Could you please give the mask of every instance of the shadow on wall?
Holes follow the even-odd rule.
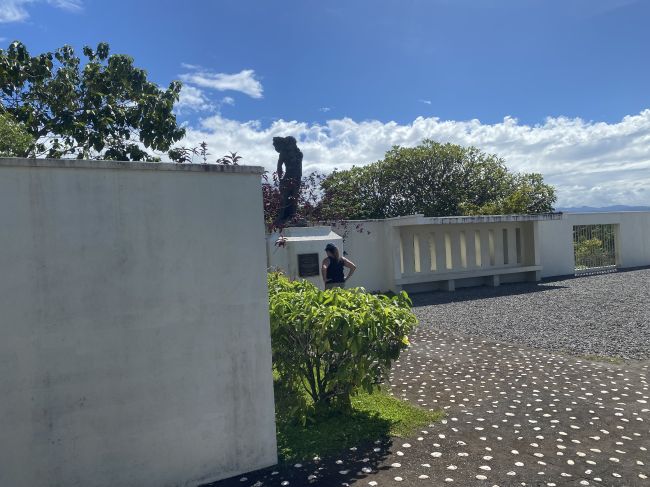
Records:
[[[552,285],[546,282],[541,282],[537,283],[521,283],[503,284],[498,287],[476,287],[460,288],[453,292],[440,291],[424,294],[413,294],[410,296],[413,302],[413,308],[417,307],[456,302],[470,301],[507,296],[518,295],[547,291],[566,288],[566,286],[560,286]]]

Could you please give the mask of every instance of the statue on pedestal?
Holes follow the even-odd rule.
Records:
[[[273,137],[273,145],[275,149],[279,154],[277,166],[277,173],[279,181],[281,200],[281,205],[279,215],[275,222],[275,227],[282,227],[295,216],[297,209],[301,185],[302,173],[302,165],[303,155],[297,146],[296,138],[290,136],[286,137]]]

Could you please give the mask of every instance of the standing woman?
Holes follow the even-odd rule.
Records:
[[[352,262],[344,257],[340,256],[338,248],[333,243],[328,243],[325,249],[328,257],[323,260],[321,269],[323,278],[325,285],[325,289],[340,288],[345,288],[345,283],[352,275],[356,269],[356,265]],[[344,267],[349,269],[348,275],[344,276]]]

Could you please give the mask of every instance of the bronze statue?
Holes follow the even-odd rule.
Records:
[[[303,155],[297,146],[296,138],[289,136],[287,137],[273,137],[273,145],[275,149],[279,154],[277,166],[277,174],[280,180],[281,208],[277,219],[275,222],[275,227],[282,227],[295,216],[297,209],[301,183],[302,173],[302,165]]]

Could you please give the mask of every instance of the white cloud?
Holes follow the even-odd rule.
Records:
[[[432,104],[431,100],[421,99],[417,100],[421,103],[425,104],[430,105]]]
[[[331,109],[330,107],[322,107],[318,110],[325,113],[326,113],[332,110]]]
[[[29,17],[29,14],[25,8],[25,4],[32,3],[28,0],[3,0],[0,4],[0,23],[6,23],[22,21]]]
[[[259,99],[263,97],[263,87],[260,81],[255,78],[255,71],[251,69],[246,69],[234,74],[219,73],[215,73],[194,65],[182,64],[186,68],[192,71],[180,75],[181,80],[191,84],[205,88],[214,89],[220,91],[226,91],[228,90],[241,92],[253,98]]]
[[[264,128],[259,121],[239,122],[216,115],[203,119],[198,126],[189,126],[183,145],[196,145],[205,139],[214,155],[235,151],[244,156],[244,163],[273,169],[277,159],[271,141],[273,136],[294,135],[299,141],[299,145],[305,156],[304,163],[305,171],[318,170],[329,173],[334,167],[347,168],[354,164],[361,165],[381,159],[386,150],[395,145],[414,146],[424,138],[475,146],[485,151],[503,156],[509,168],[516,171],[537,172],[544,174],[546,181],[558,187],[558,206],[601,206],[613,204],[650,205],[650,108],[635,115],[627,116],[617,123],[589,122],[579,119],[549,118],[542,124],[533,126],[520,124],[509,116],[499,123],[484,124],[477,120],[453,121],[419,117],[409,124],[371,120],[358,122],[348,118],[331,120],[322,125],[293,121],[278,120]]]
[[[194,111],[204,111],[213,110],[215,106],[206,96],[202,90],[190,85],[184,85],[181,90],[179,100],[175,107],[179,113],[184,113]]]
[[[48,3],[58,8],[71,11],[77,11],[81,10],[83,5],[81,0],[47,0]]]
[[[78,11],[83,8],[83,4],[81,0],[0,0],[0,23],[7,23],[23,21],[30,17],[27,8],[28,4],[42,3],[46,3],[54,7],[70,11]]]
[[[214,101],[209,98],[203,90],[192,85],[184,84],[181,90],[179,100],[175,106],[176,113],[179,115],[187,114],[193,112],[219,112],[220,108],[225,105],[235,106],[235,98],[227,96],[218,101]]]

